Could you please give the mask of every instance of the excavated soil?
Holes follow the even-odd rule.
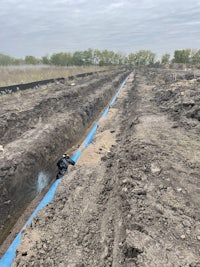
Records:
[[[68,175],[64,177],[59,185],[54,201],[41,211],[28,228],[23,231],[23,240],[18,250],[13,266],[25,266],[92,267],[96,266],[101,267],[129,267],[133,266],[142,267],[168,266],[195,267],[200,267],[200,213],[199,208],[200,200],[199,189],[200,167],[200,150],[199,123],[198,119],[187,116],[185,111],[180,112],[179,119],[174,114],[174,108],[178,100],[172,97],[163,104],[162,96],[164,87],[167,88],[174,83],[165,77],[171,77],[169,73],[156,70],[137,70],[135,76],[131,75],[120,97],[100,126],[93,142],[83,154],[80,160],[75,166],[70,168]],[[198,104],[199,87],[197,83],[194,91],[196,96],[193,101]],[[183,122],[186,118],[188,123],[186,128]]]
[[[93,122],[100,114],[118,88],[120,84],[129,73],[125,70],[119,70],[109,71],[105,73],[99,73],[88,77],[66,82],[65,84],[59,83],[52,84],[24,91],[20,91],[14,94],[1,96],[0,101],[1,108],[0,113],[0,219],[0,243],[4,240],[16,220],[28,204],[45,186],[49,184],[55,179],[57,170],[56,163],[59,157],[66,151],[74,150],[76,145],[81,139]]]

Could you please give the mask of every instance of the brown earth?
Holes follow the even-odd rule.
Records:
[[[50,183],[55,179],[56,173],[56,163],[59,157],[67,150],[74,150],[76,145],[106,105],[118,88],[120,84],[129,73],[124,70],[114,70],[103,73],[99,73],[86,78],[78,79],[68,82],[65,84],[59,83],[51,84],[37,88],[0,97],[0,143],[1,147],[0,154],[0,243],[4,240],[18,217],[28,204],[42,189],[39,180],[43,180],[44,185]]]
[[[157,94],[162,93],[164,86],[168,87],[165,74],[156,70],[136,71],[134,80],[132,74],[123,92],[106,119],[101,123],[94,141],[87,150],[85,150],[80,160],[63,179],[58,188],[54,201],[44,208],[23,233],[23,240],[18,250],[13,266],[26,266],[91,267],[124,266],[153,267],[157,266],[200,267],[200,214],[199,209],[200,199],[199,190],[200,166],[200,139],[197,126],[192,126],[194,121],[198,125],[198,120],[190,117],[191,123],[185,128],[181,122],[185,115],[184,111],[178,121],[173,115],[173,108],[163,110],[162,102],[158,99]],[[196,96],[199,95],[200,90],[197,84],[196,89]]]

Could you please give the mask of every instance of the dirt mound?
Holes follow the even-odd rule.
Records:
[[[72,168],[68,175],[64,177],[59,187],[54,201],[39,213],[30,226],[24,232],[23,241],[19,248],[13,266],[56,266],[63,267],[106,266],[120,267],[137,266],[142,267],[169,266],[196,267],[200,266],[199,244],[200,240],[199,207],[200,202],[198,187],[200,168],[199,144],[200,140],[199,135],[191,129],[186,131],[184,127],[173,127],[174,123],[160,108],[156,103],[157,94],[160,88],[148,85],[154,81],[149,79],[149,73],[137,72],[134,81],[131,77],[125,88],[126,92],[117,102],[114,108],[118,110],[112,115],[98,131],[100,138],[96,138],[92,147],[84,156],[79,164]],[[108,147],[109,152],[103,149],[103,132],[106,138],[114,140]],[[88,162],[87,157],[96,157],[98,153],[102,155],[95,161]],[[107,136],[108,129],[112,134],[112,138]]]
[[[200,132],[200,124],[199,126],[200,118],[200,84],[198,79],[193,79],[189,80],[185,79],[181,81],[172,81],[166,84],[166,83],[162,84],[161,89],[159,84],[156,88],[155,86],[156,96],[156,103],[160,106],[161,110],[168,113],[175,122],[176,120],[176,126],[184,126],[187,130],[192,128],[198,132]]]

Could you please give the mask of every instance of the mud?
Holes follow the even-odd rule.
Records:
[[[200,154],[199,150],[200,138],[198,132],[191,126],[186,129],[180,120],[185,119],[184,112],[177,121],[173,114],[173,110],[163,110],[163,101],[159,100],[158,94],[162,95],[163,87],[171,81],[165,81],[166,73],[158,73],[158,70],[139,70],[135,73],[135,77],[131,76],[122,94],[104,122],[100,126],[95,140],[89,149],[84,151],[83,156],[78,164],[71,168],[60,184],[53,202],[40,212],[23,234],[23,241],[20,246],[13,266],[34,266],[85,267],[91,266],[108,267],[129,267],[133,266],[144,267],[166,266],[196,267],[200,266],[200,254],[199,250],[200,240],[200,214],[199,210],[200,198],[199,192],[200,164]],[[193,118],[188,118],[198,124],[200,122]],[[90,162],[88,158],[95,159]]]
[[[57,83],[9,95],[1,96],[0,101],[1,106],[0,117],[0,144],[4,147],[0,154],[0,235],[0,243],[4,239],[21,212],[34,197],[42,190],[44,186],[50,183],[56,177],[56,163],[58,159],[66,150],[75,149],[73,147],[81,138],[88,129],[92,123],[99,115],[120,84],[128,74],[119,70],[115,70],[72,81],[65,84]]]

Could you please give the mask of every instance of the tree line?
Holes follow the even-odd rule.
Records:
[[[89,65],[110,66],[124,65],[143,66],[152,66],[170,63],[200,64],[200,50],[182,49],[184,50],[175,50],[174,52],[173,59],[169,53],[162,55],[160,60],[157,60],[157,54],[149,50],[141,50],[135,53],[131,53],[127,55],[123,53],[106,50],[101,50],[89,49],[84,51],[77,51],[73,53],[67,52],[54,53],[50,56],[44,56],[40,58],[37,58],[31,55],[27,55],[22,59],[15,58],[8,55],[0,54],[0,66],[19,65],[25,65],[23,64],[31,65],[36,65],[40,64],[62,66],[85,66]]]

